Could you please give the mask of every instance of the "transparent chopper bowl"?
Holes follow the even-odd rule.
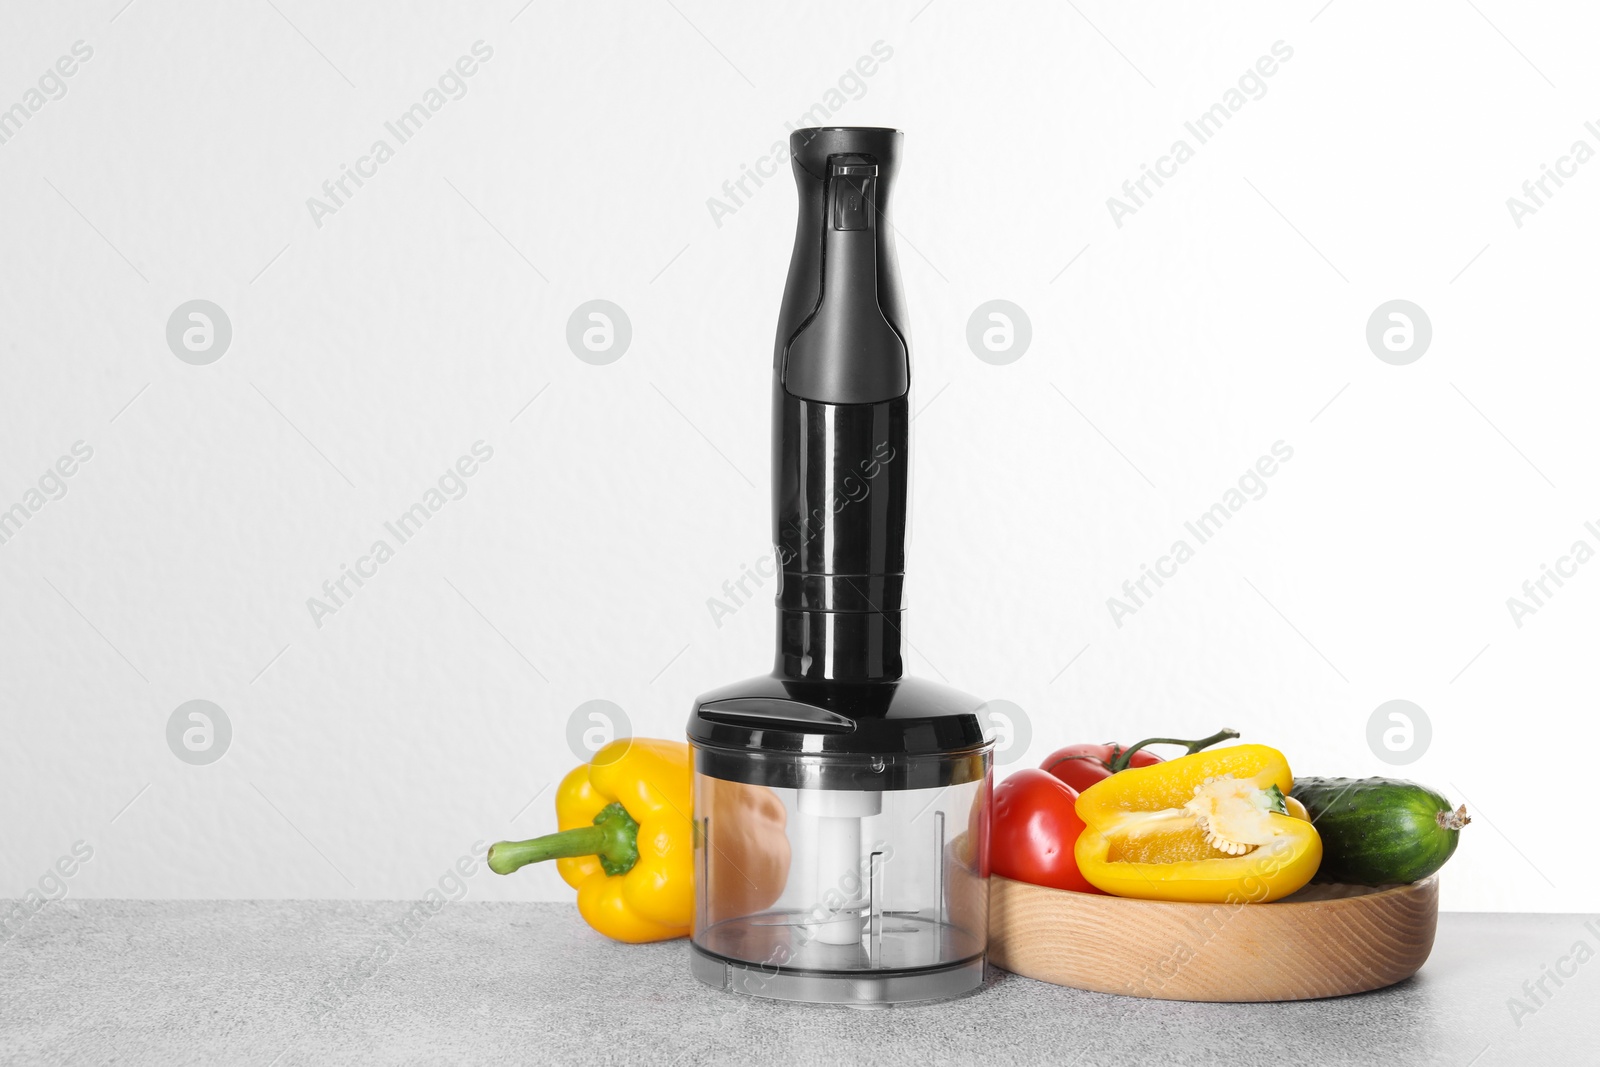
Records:
[[[991,783],[988,753],[980,757],[981,776],[955,784],[913,789],[821,789],[804,784],[822,779],[818,762],[840,757],[761,755],[762,764],[783,760],[797,765],[781,777],[803,783],[793,788],[747,784],[695,772],[694,785],[697,902],[692,934],[694,973],[703,981],[726,990],[775,999],[868,1006],[952,996],[980,985],[986,940],[987,884],[976,863],[988,829],[981,814]],[[788,872],[782,883],[761,885],[763,864],[747,859],[751,849],[782,849],[787,842]],[[898,757],[924,764],[949,763],[937,779],[971,775],[975,757],[970,755]]]

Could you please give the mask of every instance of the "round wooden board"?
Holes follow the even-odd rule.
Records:
[[[1071,892],[1017,882],[995,875],[990,878],[988,958],[998,967],[1042,981],[1094,991],[1171,1000],[1227,1002],[1289,1001],[1343,995],[1385,987],[1413,975],[1427,959],[1434,941],[1438,908],[1438,876],[1381,891],[1339,886],[1313,886],[1292,897],[1269,904],[1209,904],[1150,901]]]

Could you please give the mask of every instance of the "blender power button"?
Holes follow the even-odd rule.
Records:
[[[870,206],[878,169],[874,164],[851,164],[834,166],[831,171],[833,195],[833,229],[847,231],[868,229]]]

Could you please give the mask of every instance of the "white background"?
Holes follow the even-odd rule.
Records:
[[[678,737],[694,694],[769,666],[771,587],[717,627],[706,602],[766,550],[769,359],[796,208],[786,168],[717,225],[706,201],[762,157],[881,40],[893,56],[850,89],[828,122],[907,130],[895,218],[915,338],[911,668],[1025,710],[1034,763],[1062,742],[1237,729],[1286,751],[1297,774],[1409,775],[1467,803],[1475,818],[1442,882],[1449,909],[1594,910],[1594,648],[1600,564],[1590,564],[1518,628],[1505,603],[1597,521],[1594,304],[1600,161],[1587,166],[1518,229],[1505,203],[1600,118],[1592,7],[1473,2],[1189,5],[901,3],[878,5],[359,3],[12,2],[0,26],[0,107],[14,104],[79,39],[94,55],[0,151],[0,508],[12,505],[79,439],[95,454],[0,551],[1,893],[22,894],[80,839],[95,850],[68,885],[82,897],[416,897],[478,840],[552,829],[549,785],[572,765],[567,718],[585,700],[614,700],[642,735]],[[1295,458],[1136,615],[1115,626],[1105,603],[1280,439]],[[494,458],[336,614],[315,625],[305,604],[480,439]],[[1253,99],[1120,229],[1105,205],[1280,40],[1294,52]],[[306,204],[481,39],[494,57],[335,214],[315,225]],[[1425,308],[1435,336],[1420,361],[1391,367],[1366,347],[1368,315],[1396,297]],[[1417,763],[1393,769],[1367,747],[1368,716],[1395,697],[1425,708],[1434,739]],[[234,339],[218,362],[192,367],[167,348],[167,317],[195,297],[226,309]],[[625,308],[634,339],[614,364],[582,363],[564,341],[568,315],[595,297]],[[1033,343],[1009,366],[979,361],[964,340],[973,309],[998,297],[1026,309]],[[220,761],[191,767],[167,748],[167,718],[191,698],[222,706],[234,733]],[[478,899],[568,899],[553,870],[471,880]]]

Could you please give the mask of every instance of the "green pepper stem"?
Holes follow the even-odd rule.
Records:
[[[595,855],[608,875],[626,874],[638,860],[637,836],[638,824],[618,802],[605,807],[596,817],[592,826],[575,828],[523,841],[500,841],[491,846],[486,857],[487,866],[497,874],[509,874],[529,864],[552,859]]]
[[[1208,737],[1195,740],[1156,737],[1143,740],[1120,752],[1108,766],[1112,773],[1120,772],[1128,767],[1133,755],[1150,744],[1169,744],[1186,746],[1187,754],[1193,754],[1223,740],[1240,737],[1239,731],[1229,728],[1225,728]]]

